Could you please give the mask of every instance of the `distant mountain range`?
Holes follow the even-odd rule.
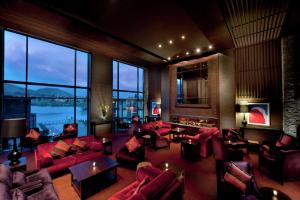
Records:
[[[28,91],[28,96],[37,97],[73,97],[73,95],[60,89],[48,87],[36,90],[32,90],[30,88]],[[25,96],[25,91],[24,87],[18,86],[14,84],[5,84],[4,87],[5,96]]]

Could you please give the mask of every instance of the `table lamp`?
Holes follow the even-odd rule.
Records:
[[[21,157],[22,153],[18,151],[17,145],[16,142],[17,137],[24,136],[27,134],[26,118],[15,118],[13,119],[3,119],[1,125],[1,137],[4,138],[13,138],[14,142],[13,143],[13,148],[12,152],[8,155],[8,160],[11,160],[10,165],[15,165],[19,163],[20,162],[19,159]]]
[[[242,123],[244,127],[247,125],[247,122],[245,118],[246,113],[250,112],[249,111],[249,109],[248,105],[240,105],[240,112],[243,113],[244,113],[244,117]]]

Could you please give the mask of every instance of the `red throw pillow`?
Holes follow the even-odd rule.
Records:
[[[72,145],[76,147],[78,147],[78,148],[83,150],[87,148],[87,142],[81,140],[77,138],[76,138],[73,143]]]
[[[231,184],[242,191],[245,192],[246,188],[246,184],[241,181],[237,178],[231,174],[227,172],[226,172],[224,176],[224,180],[229,183]]]
[[[52,156],[48,153],[43,153],[42,155],[41,153],[40,162],[40,166],[43,167],[48,167],[52,165],[53,165],[53,160]]]
[[[134,136],[130,138],[128,142],[125,143],[125,145],[127,148],[129,152],[133,152],[141,146],[141,145],[138,141],[135,136]]]
[[[32,138],[30,139],[37,140],[40,136],[41,134],[37,131],[34,129],[30,129],[28,133],[25,137],[28,138]]]
[[[88,146],[91,150],[91,151],[96,152],[103,150],[102,149],[102,144],[98,142],[94,141],[95,142],[90,142]]]
[[[248,183],[251,179],[251,176],[247,173],[241,169],[232,162],[231,162],[229,166],[228,171],[234,176],[244,183]]]
[[[59,157],[63,157],[70,151],[71,147],[71,145],[69,145],[63,141],[61,140],[59,140],[56,145],[55,145],[53,149],[50,153],[52,156],[57,157],[57,156]]]

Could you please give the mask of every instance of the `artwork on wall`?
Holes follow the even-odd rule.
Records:
[[[248,124],[253,125],[259,125],[266,126],[270,126],[270,112],[269,103],[250,103],[248,104],[249,108],[248,118],[247,120]]]
[[[151,104],[151,114],[154,116],[160,115],[160,110],[161,106],[160,102],[154,101],[152,101]]]

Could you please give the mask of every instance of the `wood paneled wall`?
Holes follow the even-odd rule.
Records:
[[[275,40],[246,47],[240,48],[235,49],[234,55],[235,59],[236,79],[236,95],[237,99],[258,99],[281,100],[282,89],[281,72],[281,63],[280,42],[279,40]]]

